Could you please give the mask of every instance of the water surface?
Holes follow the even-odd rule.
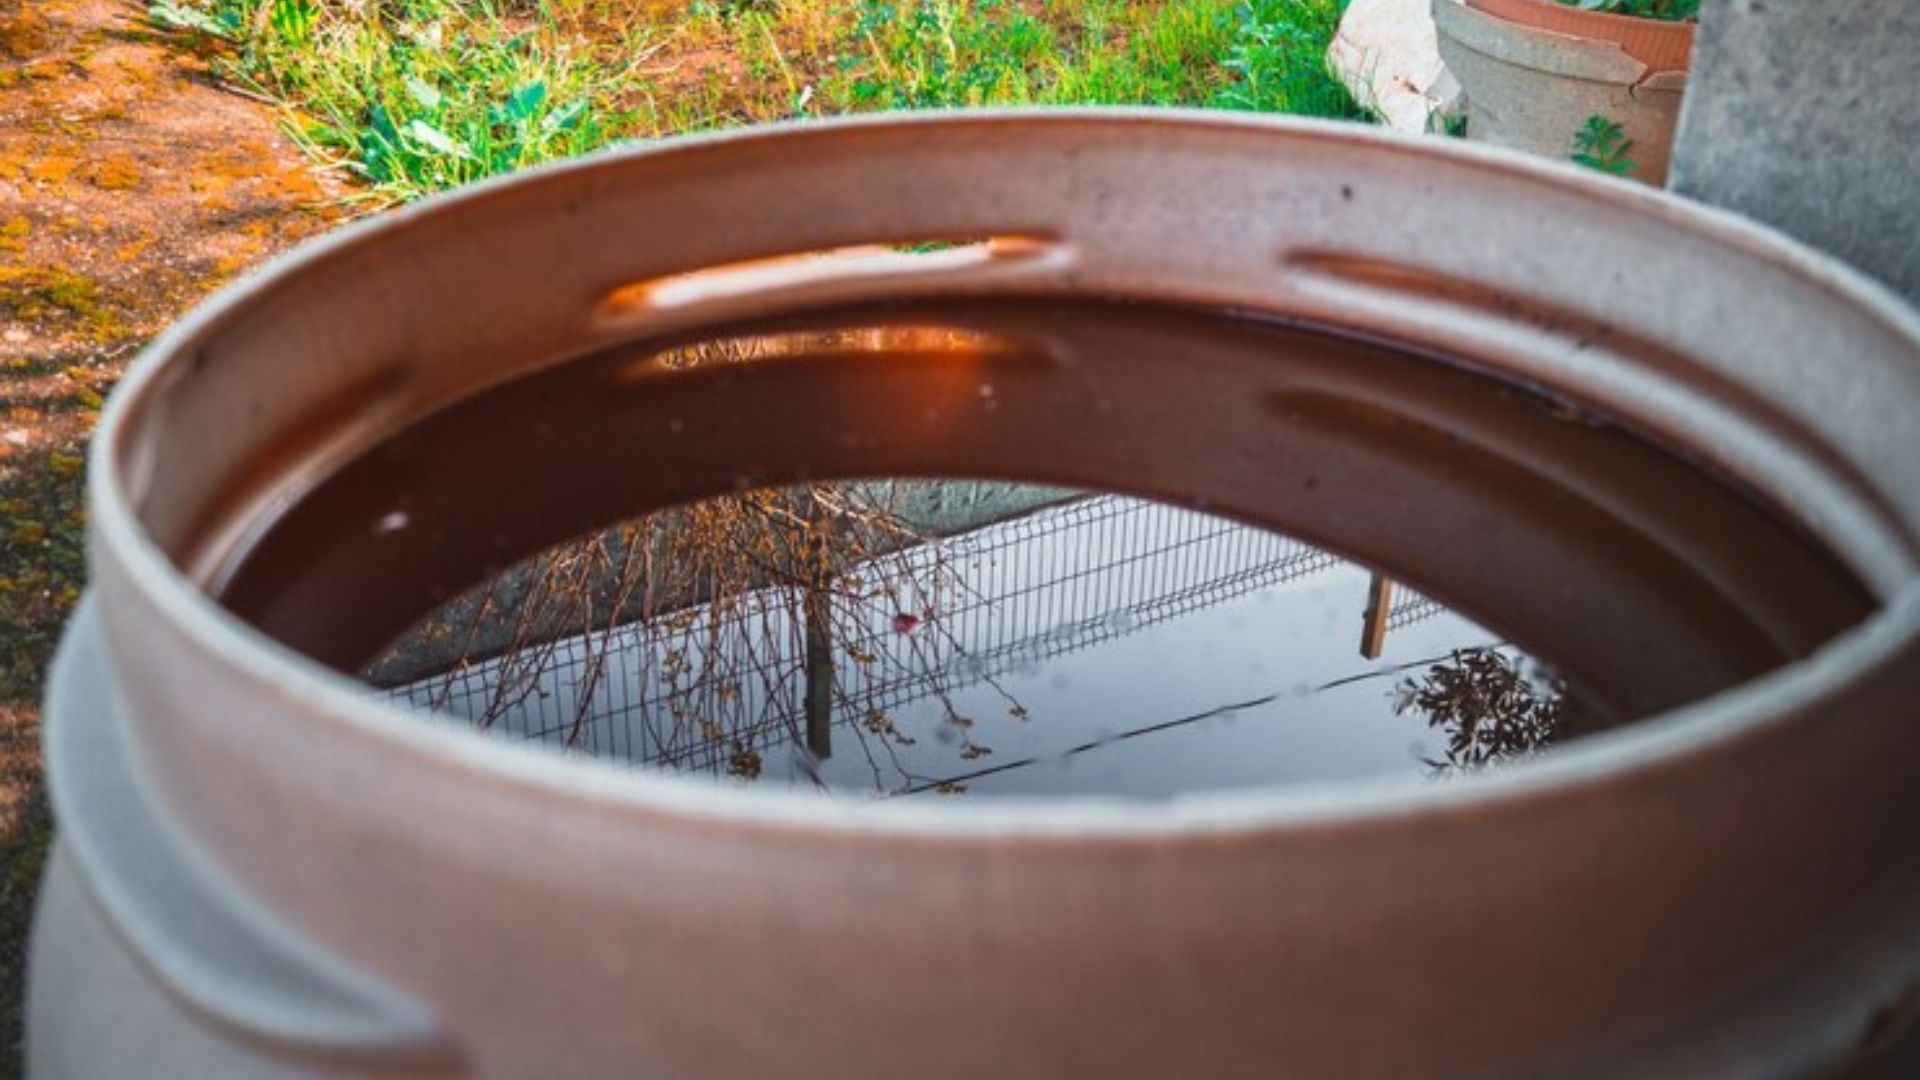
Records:
[[[1096,791],[1137,796],[1392,773],[1455,777],[1699,699],[1807,655],[1874,606],[1856,578],[1787,520],[1734,485],[1582,406],[1394,347],[1217,311],[1122,303],[958,300],[844,309],[617,347],[493,386],[431,414],[324,478],[220,565],[221,600],[279,640],[416,704],[495,734],[597,757],[750,782],[882,796]]]

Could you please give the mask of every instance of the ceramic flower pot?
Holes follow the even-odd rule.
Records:
[[[1433,0],[1441,56],[1466,94],[1466,137],[1563,161],[1575,156],[1577,135],[1594,116],[1619,125],[1631,144],[1622,157],[1632,163],[1626,177],[1656,186],[1664,184],[1685,83],[1693,26],[1583,11],[1547,0]]]

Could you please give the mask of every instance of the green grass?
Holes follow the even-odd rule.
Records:
[[[583,153],[612,143],[764,121],[880,110],[1012,105],[1159,104],[1361,118],[1365,115],[1327,71],[1323,58],[1345,0],[732,0],[706,0],[667,10],[643,0],[363,0],[358,4],[289,0],[161,0],[151,9],[154,22],[200,39],[216,51],[222,76],[288,105],[295,135],[312,153],[359,174],[378,203],[408,199],[549,159]]]

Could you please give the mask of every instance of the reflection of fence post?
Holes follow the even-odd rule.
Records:
[[[1374,571],[1371,577],[1363,620],[1360,650],[1362,657],[1370,660],[1379,658],[1383,651],[1392,599],[1393,581]]]
[[[823,760],[831,756],[832,695],[834,687],[831,582],[830,527],[817,500],[809,490],[807,497],[807,518],[809,529],[805,571],[807,582],[803,601],[805,685],[805,713],[807,750],[815,757]]]
[[[831,756],[832,693],[834,686],[834,667],[832,653],[831,598],[825,591],[816,587],[808,587],[804,602],[805,638],[805,711],[807,748],[816,758],[825,759]]]

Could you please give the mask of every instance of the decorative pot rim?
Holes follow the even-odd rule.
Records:
[[[1551,0],[1464,0],[1466,5],[1485,14],[1535,30],[1617,44],[1628,56],[1648,66],[1649,74],[1688,70],[1698,19],[1662,20],[1611,12],[1592,11]]]
[[[1464,0],[1468,6],[1483,10],[1511,6],[1526,7],[1567,14],[1599,23],[1610,23],[1618,25],[1630,25],[1637,28],[1664,27],[1676,34],[1692,35],[1699,24],[1698,17],[1677,20],[1652,18],[1615,12],[1591,10],[1553,0]]]

